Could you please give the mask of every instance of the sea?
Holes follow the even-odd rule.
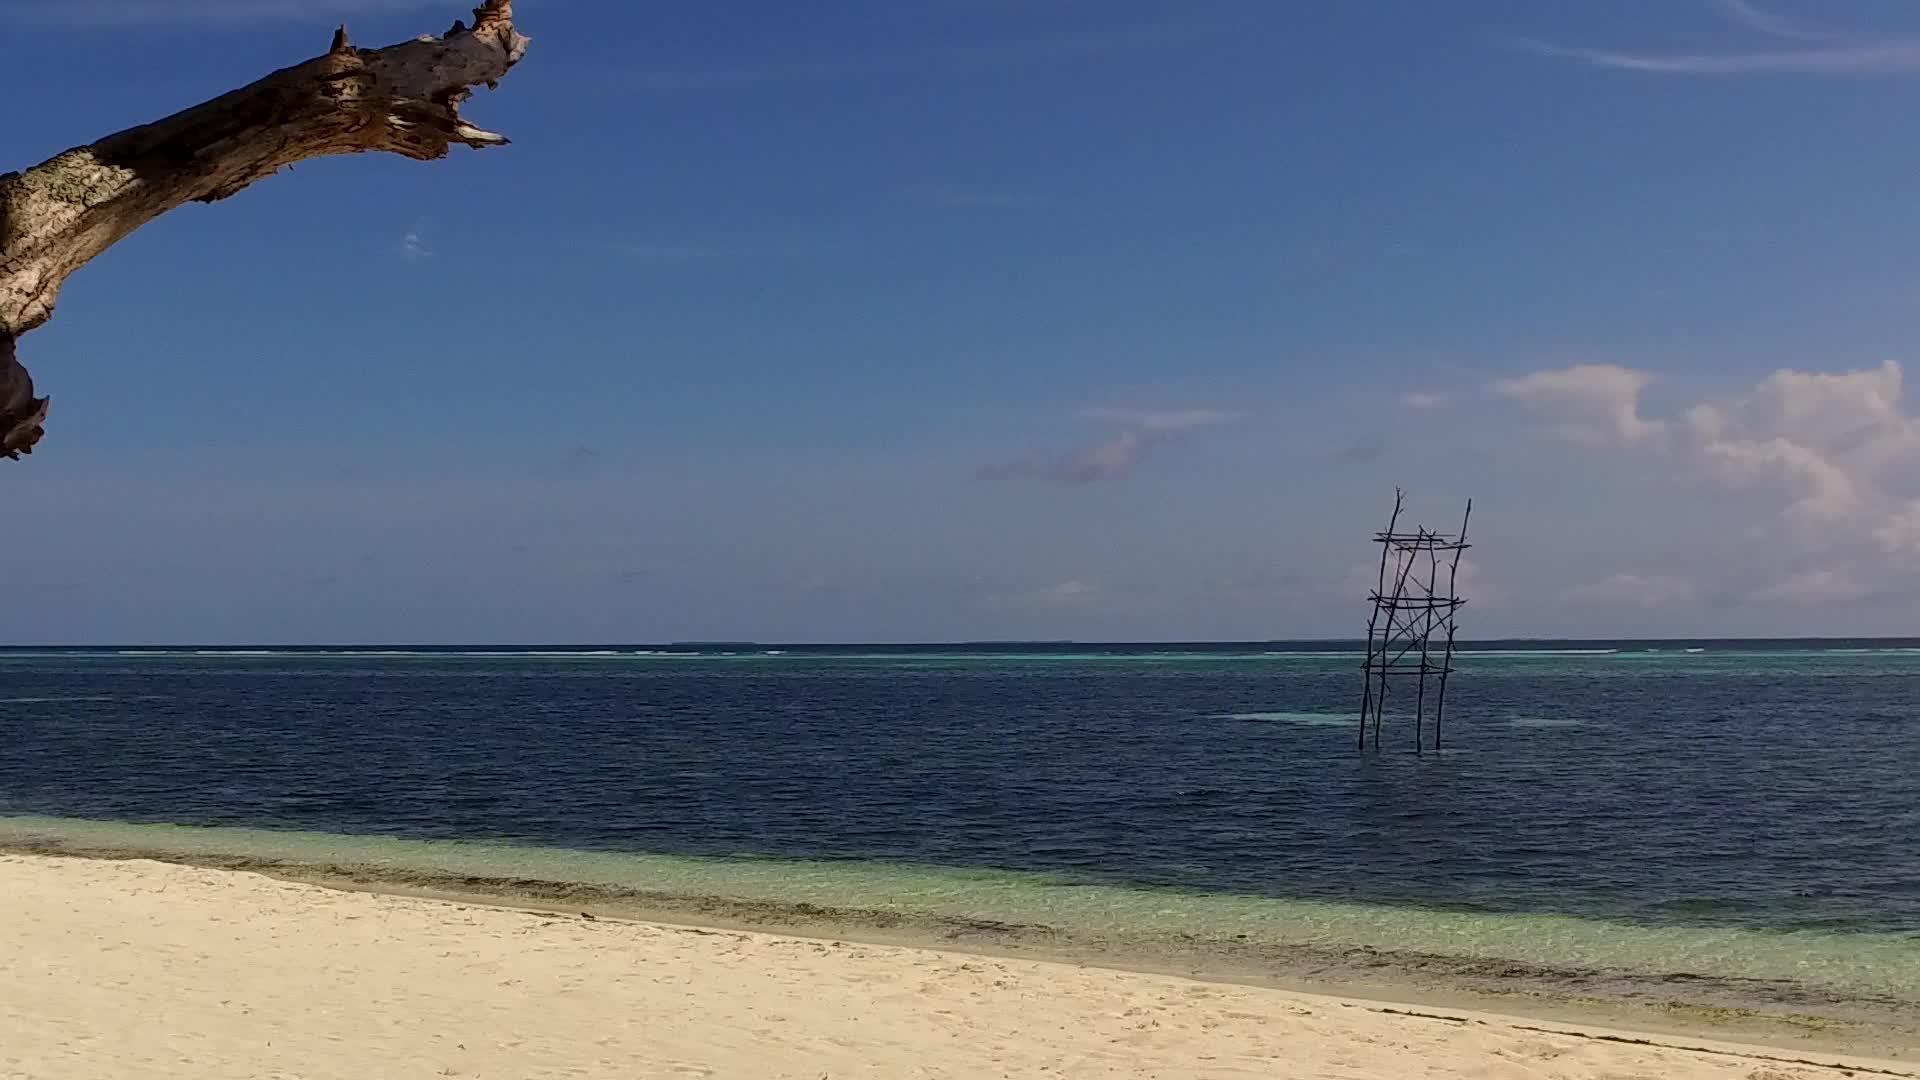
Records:
[[[741,643],[551,648],[112,648],[0,650],[0,848],[158,857],[563,898],[641,901],[650,909],[846,920],[1218,957],[1294,971],[1383,966],[1472,978],[1528,977],[1554,987],[1710,987],[1784,1007],[1843,1000],[1920,1009],[1920,640],[1495,642],[1463,645],[1448,691],[1442,749],[1417,748],[1411,715],[1387,715],[1379,751],[1358,749],[1361,657],[1354,643],[1068,644],[824,647]]]

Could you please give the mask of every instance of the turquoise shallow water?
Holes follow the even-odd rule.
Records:
[[[527,880],[592,886],[641,896],[748,901],[777,907],[899,914],[1059,929],[1124,948],[1129,939],[1191,938],[1199,949],[1212,944],[1341,950],[1359,947],[1469,960],[1500,960],[1557,972],[1625,972],[1790,983],[1846,997],[1896,998],[1920,1004],[1920,935],[1634,926],[1569,916],[1491,914],[1116,887],[1030,874],[892,864],[654,856],[455,841],[438,842],[306,832],[118,823],[21,816],[0,818],[0,847],[52,844],[78,851],[155,854],[187,861],[248,862],[356,871],[400,883]]]

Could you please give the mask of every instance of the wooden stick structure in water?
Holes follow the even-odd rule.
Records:
[[[1397,489],[1395,503],[1387,528],[1373,537],[1382,547],[1376,589],[1371,593],[1358,747],[1365,751],[1371,730],[1373,750],[1380,747],[1381,731],[1394,677],[1415,679],[1413,722],[1414,746],[1419,754],[1426,749],[1428,679],[1436,680],[1431,726],[1433,750],[1441,749],[1447,684],[1453,665],[1458,613],[1466,602],[1457,593],[1461,556],[1471,546],[1466,539],[1473,506],[1469,500],[1459,533],[1444,534],[1418,526],[1411,532],[1400,531],[1405,493]],[[1443,588],[1440,570],[1448,571]]]

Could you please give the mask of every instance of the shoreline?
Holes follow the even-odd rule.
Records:
[[[1186,979],[1211,984],[1336,997],[1383,1007],[1470,1012],[1553,1024],[1594,1025],[1670,1040],[1710,1040],[1796,1053],[1859,1055],[1896,1061],[1920,1059],[1920,1003],[1891,996],[1849,994],[1794,982],[1608,969],[1571,969],[1505,960],[1394,951],[1367,946],[1336,948],[1234,941],[1145,931],[1106,935],[1050,926],[887,909],[866,909],[663,892],[559,880],[446,873],[387,865],[86,845],[55,837],[0,838],[0,854],[85,861],[146,862],[246,874],[344,892],[575,918],[592,918],[696,930],[774,934],[793,939],[912,949]]]
[[[1920,1077],[1912,1060],[1644,1033],[1603,1023],[1540,1022],[1480,1009],[1433,1009],[1040,960],[985,958],[976,953],[610,919],[325,886],[147,859],[0,854],[0,880],[11,901],[0,943],[16,974],[0,987],[0,1020],[16,1033],[0,1051],[0,1066],[49,1080],[136,1073],[152,1077],[589,1076],[931,1077],[1028,1076],[1359,1078],[1419,1074],[1438,1080],[1659,1077],[1669,1080],[1813,1080],[1828,1077]]]

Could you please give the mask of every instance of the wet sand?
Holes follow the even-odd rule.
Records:
[[[1646,953],[1634,964],[1608,963],[1605,948],[1589,959],[1523,938],[1454,943],[1415,920],[1412,937],[1390,923],[1360,927],[1372,935],[1352,941],[1302,942],[1283,925],[1235,923],[1230,908],[1200,919],[1185,911],[1176,922],[1136,903],[1125,918],[1067,919],[1053,903],[1007,904],[1002,881],[962,903],[949,894],[907,890],[884,878],[860,887],[817,888],[826,867],[728,862],[686,867],[560,851],[313,835],[0,818],[0,852],[157,860],[242,871],[341,888],[647,921],[1070,963],[1436,1008],[1480,1010],[1550,1021],[1595,1023],[1670,1036],[1726,1038],[1819,1051],[1908,1059],[1920,1046],[1920,984],[1875,961],[1907,962],[1902,955],[1864,954],[1840,986],[1830,963],[1795,977],[1794,946],[1782,938],[1777,956],[1743,955],[1736,968],[1774,973],[1764,978],[1708,973],[1683,955]],[[1764,935],[1747,935],[1742,950],[1776,948]],[[1465,951],[1436,953],[1431,946],[1450,944]]]
[[[1841,1056],[1787,1030],[1772,1048],[1703,1038],[1621,1033],[1600,1022],[1541,1021],[1487,1012],[1422,1007],[1061,962],[892,945],[512,909],[516,890],[496,881],[494,905],[364,891],[139,859],[107,860],[21,854],[0,856],[0,894],[8,897],[0,944],[10,977],[0,984],[0,1076],[362,1077],[376,1075],[543,1077],[1284,1077],[1737,1078],[1920,1075],[1897,1046],[1879,1060]],[[947,926],[959,946],[1009,935],[1018,949],[1018,928]],[[845,915],[821,912],[813,929],[845,928]],[[734,919],[776,920],[777,912],[733,912]],[[896,925],[871,931],[924,934],[927,928]]]

